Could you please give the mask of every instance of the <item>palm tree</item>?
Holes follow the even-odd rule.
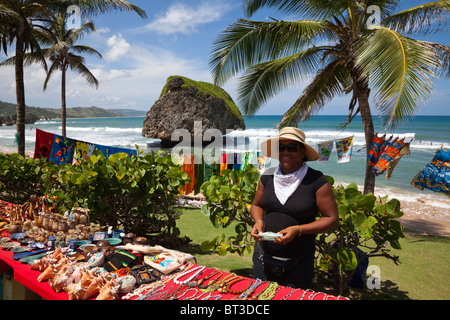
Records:
[[[244,114],[251,116],[270,98],[282,90],[302,80],[311,80],[293,105],[285,112],[278,126],[295,125],[321,110],[333,97],[350,94],[349,115],[344,126],[350,123],[356,114],[360,114],[364,127],[366,147],[370,145],[375,132],[369,100],[372,89],[374,93],[375,106],[384,120],[384,126],[391,129],[415,113],[420,102],[425,102],[433,90],[433,80],[439,76],[450,76],[450,47],[427,41],[411,39],[411,34],[423,34],[445,30],[447,16],[450,11],[450,0],[436,1],[395,13],[400,0],[246,0],[244,13],[249,17],[262,7],[269,7],[296,17],[306,17],[300,20],[288,21],[271,19],[271,21],[255,21],[239,19],[219,35],[218,39],[214,42],[210,65],[215,83],[220,85],[240,72],[238,87],[238,98]],[[367,162],[364,189],[364,194],[373,193],[375,186],[375,177]],[[381,20],[379,25],[367,24],[373,15],[370,7],[379,9]]]
[[[0,0],[0,42],[3,50],[6,54],[9,46],[15,42],[15,73],[16,89],[17,111],[17,122],[16,122],[18,141],[18,153],[25,156],[25,101],[24,78],[23,74],[24,56],[27,50],[31,52],[40,53],[40,48],[35,36],[35,29],[43,29],[42,25],[55,10],[67,9],[70,5],[75,5],[79,7],[84,16],[114,12],[120,10],[135,11],[140,17],[145,18],[146,14],[144,10],[124,0]],[[0,66],[4,65],[3,61]]]
[[[84,77],[89,84],[98,87],[98,81],[86,66],[84,57],[75,53],[95,55],[102,57],[100,53],[91,47],[75,44],[85,32],[95,31],[93,22],[89,21],[85,22],[78,29],[67,29],[66,25],[67,15],[67,11],[59,11],[52,20],[47,30],[40,32],[38,37],[41,45],[52,46],[42,50],[43,55],[51,61],[44,84],[44,90],[46,90],[48,82],[51,77],[57,70],[61,70],[61,106],[62,128],[62,136],[66,139],[66,73],[69,68],[78,72]]]

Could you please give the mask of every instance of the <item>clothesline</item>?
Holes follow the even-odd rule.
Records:
[[[94,150],[98,150],[102,152],[105,157],[107,157],[115,153],[124,152],[131,156],[137,156],[137,151],[131,149],[116,147],[100,145],[69,138],[65,138],[59,135],[41,130],[36,128],[36,140],[35,145],[34,158],[40,158],[47,159],[47,161],[53,161],[57,164],[66,163],[72,163],[76,162],[75,155],[80,154],[81,156],[85,155],[90,156]]]

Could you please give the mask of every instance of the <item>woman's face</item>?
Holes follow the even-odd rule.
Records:
[[[303,159],[306,151],[306,149],[303,144],[292,140],[279,140],[279,159],[281,168],[283,173],[287,174],[298,170],[303,163]]]

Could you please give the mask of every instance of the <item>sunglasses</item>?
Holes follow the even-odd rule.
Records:
[[[291,153],[299,151],[298,150],[298,145],[296,144],[290,143],[292,144],[279,144],[279,152],[284,152],[286,150]]]

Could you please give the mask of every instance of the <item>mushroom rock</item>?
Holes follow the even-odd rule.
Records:
[[[244,130],[245,126],[243,118],[238,108],[226,91],[216,85],[205,82],[195,81],[184,77],[176,76],[171,76],[168,80],[162,91],[160,97],[154,104],[147,113],[143,125],[142,136],[149,138],[161,139],[161,146],[171,147],[179,143],[181,139],[178,133],[183,132],[190,132],[191,143],[193,144],[195,139],[201,138],[203,143],[210,143],[210,140],[204,141],[203,136],[208,129],[217,129],[224,135],[232,130]],[[176,129],[181,131],[174,132]]]

